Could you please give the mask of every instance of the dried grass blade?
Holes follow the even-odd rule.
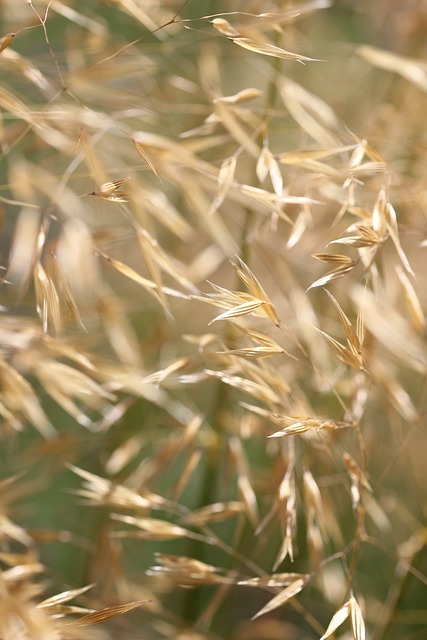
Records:
[[[252,621],[253,620],[269,612],[274,610],[283,605],[293,597],[299,593],[304,587],[306,583],[306,579],[298,578],[282,591],[278,594],[271,600],[256,614],[252,617]]]
[[[345,620],[349,617],[350,611],[350,601],[348,601],[335,613],[330,622],[325,632],[319,640],[325,640],[333,634],[339,626],[341,626]]]
[[[321,201],[305,196],[294,196],[285,194],[280,196],[264,189],[245,184],[243,184],[238,186],[242,193],[249,195],[262,203],[266,206],[289,204],[299,204],[303,205],[308,204],[322,204]],[[282,217],[291,223],[292,222],[282,211]]]
[[[145,573],[150,576],[160,576],[168,579],[181,586],[190,586],[216,584],[232,584],[236,581],[232,581],[217,574],[222,570],[217,567],[210,565],[190,557],[182,556],[176,556],[167,554],[155,553],[155,557],[161,564],[151,567]]]
[[[358,340],[361,345],[363,345],[365,336],[365,326],[364,311],[364,307],[363,305],[358,308],[356,324],[356,333]]]
[[[306,469],[303,474],[303,481],[305,501],[307,506],[307,536],[309,544],[312,546],[316,554],[321,552],[323,545],[322,537],[327,537],[327,516],[321,493],[319,487],[310,471]]]
[[[27,532],[24,528],[18,525],[11,520],[4,514],[0,512],[0,529],[2,536],[8,538],[21,544],[30,549],[34,547],[34,540]]]
[[[305,574],[288,572],[286,573],[279,573],[243,580],[239,580],[237,584],[244,586],[264,588],[275,588],[287,586],[298,580],[302,580],[306,582],[310,579],[310,574]]]
[[[352,352],[356,355],[361,355],[361,344],[359,340],[358,336],[356,332],[353,328],[351,323],[349,319],[342,309],[338,302],[330,292],[326,290],[328,296],[335,306],[339,313],[340,319],[347,341]]]
[[[259,308],[260,306],[265,305],[265,301],[253,299],[255,300],[250,300],[228,310],[222,313],[209,322],[209,325],[220,320],[237,318],[251,313],[255,310]]]
[[[86,481],[83,484],[84,490],[78,492],[78,495],[83,495],[88,498],[92,504],[106,504],[111,505],[117,508],[127,508],[144,510],[158,508],[166,503],[165,499],[158,495],[147,491],[143,493],[139,493],[119,484],[116,484],[112,482],[73,465],[69,464],[66,466],[74,473]]]
[[[157,178],[158,177],[159,177],[157,170],[150,157],[144,148],[144,145],[140,142],[134,139],[136,138],[131,137],[132,142],[134,145],[138,153],[142,158],[147,165]]]
[[[179,238],[186,241],[190,240],[194,234],[194,229],[161,190],[150,190],[145,200],[145,207],[151,214],[155,220],[160,222],[164,227],[168,229]]]
[[[34,279],[36,298],[36,305],[37,311],[41,320],[44,333],[47,333],[51,324],[55,333],[59,333],[61,329],[61,320],[59,296],[52,280],[45,270],[40,261],[37,261],[34,267]]]
[[[401,415],[403,419],[409,423],[413,423],[419,420],[419,413],[415,407],[413,401],[408,393],[399,383],[393,374],[392,374],[385,368],[376,364],[376,365],[373,371],[375,378],[383,388],[391,406]]]
[[[402,263],[407,272],[411,274],[415,278],[415,274],[402,248],[400,241],[398,229],[397,216],[396,212],[394,208],[391,203],[387,203],[387,229]]]
[[[342,147],[341,140],[341,135],[338,137],[337,133],[341,133],[342,128],[335,113],[329,105],[325,102],[305,89],[300,85],[287,78],[280,83],[280,94],[285,106],[295,120],[310,137],[318,143],[321,148]],[[333,175],[340,176],[340,172],[326,165],[319,163],[323,171],[331,170]],[[316,166],[316,160],[309,160],[314,166]]]
[[[204,373],[211,377],[219,378],[224,383],[236,388],[241,391],[263,402],[277,404],[279,404],[281,400],[279,395],[267,384],[258,383],[240,376],[230,375],[221,371],[216,371],[207,369]]]
[[[328,342],[332,347],[339,359],[346,364],[359,369],[364,369],[364,365],[363,360],[360,354],[352,350],[345,347],[339,342],[321,330],[315,327],[316,331],[318,331]]]
[[[357,230],[361,231],[361,235],[351,236],[347,236],[331,241],[328,245],[335,244],[340,244],[357,248],[371,247],[379,244],[382,240],[375,234],[370,234],[370,237],[366,237],[366,233],[364,235],[360,228]]]
[[[70,590],[62,592],[44,600],[40,602],[37,606],[41,608],[53,607],[63,603],[67,602],[84,593],[96,585],[92,584],[84,587]]]
[[[341,265],[347,265],[354,264],[354,261],[348,256],[341,254],[318,253],[311,255],[316,259],[330,264]]]
[[[122,444],[115,448],[105,463],[105,469],[109,475],[114,475],[120,472],[129,464],[132,459],[136,458],[142,447],[143,443],[141,436],[138,433],[137,435],[128,439]],[[100,430],[107,429],[101,421]],[[104,413],[104,422],[106,422],[105,415]],[[115,411],[116,407],[112,410]],[[121,417],[119,414],[118,419]]]
[[[148,231],[135,224],[135,229],[138,242],[141,248],[150,271],[153,270],[152,276],[160,291],[162,290],[159,268],[167,273],[186,290],[194,294],[198,292],[197,288],[179,269],[172,258],[162,249],[156,239],[151,236]]]
[[[413,286],[409,279],[400,266],[401,265],[397,265],[396,270],[411,319],[413,328],[419,333],[423,333],[426,325],[426,320],[421,304]]]
[[[265,346],[259,346],[257,347],[250,347],[225,351],[219,353],[230,355],[240,356],[252,358],[261,358],[270,357],[274,355],[286,353],[283,349],[278,346],[277,347]]]
[[[184,522],[188,522],[190,524],[194,524],[199,526],[210,522],[219,522],[244,512],[245,506],[243,502],[233,501],[228,502],[222,502],[211,504],[193,511],[192,513],[185,517]]]
[[[274,306],[267,294],[254,274],[245,262],[238,257],[237,258],[237,263],[232,263],[238,275],[254,297],[263,301],[266,305],[264,309],[268,317],[273,321],[276,326],[280,327],[280,321]]]
[[[28,580],[34,579],[38,575],[45,571],[44,565],[38,562],[29,562],[20,565],[16,565],[8,569],[3,569],[1,574],[2,578],[6,583],[11,583],[22,582]]]
[[[350,614],[351,618],[351,622],[354,640],[365,640],[366,636],[365,629],[365,625],[361,609],[356,599],[352,596],[349,601]]]
[[[330,419],[298,417],[280,416],[275,416],[278,418],[289,421],[296,420],[292,424],[277,432],[268,436],[269,438],[276,437],[281,437],[284,435],[291,435],[295,433],[302,433],[311,430],[334,430],[352,427],[352,423],[345,421],[339,421]]]
[[[256,167],[256,174],[261,183],[265,180],[267,174],[269,174],[274,191],[280,199],[283,195],[283,178],[277,161],[267,146],[264,146],[260,154]]]
[[[269,347],[279,349],[281,349],[280,345],[267,335],[251,330],[246,330],[245,328],[244,332],[256,343],[260,345],[265,347]]]
[[[113,258],[110,256],[102,252],[99,252],[99,256],[102,258],[115,269],[120,273],[128,278],[133,281],[139,284],[158,300],[160,299],[157,293],[157,284],[150,280],[142,276],[135,271],[133,269],[122,262]]]
[[[308,57],[288,51],[267,42],[263,42],[244,37],[229,37],[230,40],[241,47],[263,55],[284,59],[292,59],[303,64],[308,61],[321,61],[321,60]]]
[[[280,153],[277,157],[280,163],[293,165],[309,160],[316,160],[339,154],[345,153],[359,147],[359,145],[348,145],[344,146],[336,146],[324,148],[306,149]]]
[[[147,538],[147,539],[158,540],[167,540],[185,537],[195,537],[194,533],[184,528],[164,520],[152,518],[142,518],[112,513],[111,518],[117,521],[132,525],[143,531]]]
[[[345,264],[342,266],[329,272],[325,275],[318,279],[309,286],[307,290],[308,291],[313,288],[326,285],[326,284],[344,276],[353,270],[357,263],[352,261],[350,264]]]
[[[268,162],[267,160],[269,152],[270,154],[268,147],[264,146],[262,149],[256,164],[256,174],[258,179],[260,183],[263,183],[268,174]]]
[[[304,205],[302,211],[298,215],[295,221],[290,235],[288,240],[286,244],[286,248],[289,249],[293,248],[301,239],[304,233],[311,222],[312,218],[308,205]]]
[[[40,403],[39,399],[28,381],[18,372],[12,367],[5,362],[0,362],[0,378],[3,386],[2,393],[2,399],[5,406],[13,414],[22,415],[31,424],[47,439],[53,438],[56,434],[56,431],[50,422]]]
[[[213,214],[221,206],[234,179],[237,161],[235,156],[231,156],[223,161],[218,173],[218,185],[219,189],[211,205],[210,214]]]
[[[18,118],[23,120],[29,124],[34,124],[34,118],[29,110],[23,102],[18,99],[11,93],[6,90],[0,87],[0,106],[6,111],[8,111],[14,115]]]
[[[358,286],[351,294],[355,303],[364,306],[365,323],[368,329],[379,341],[388,350],[392,353],[395,358],[399,358],[415,370],[425,373],[427,369],[427,352],[425,344],[411,329],[408,322],[393,308],[380,299],[367,289]]]
[[[399,55],[382,49],[367,45],[363,45],[356,48],[356,53],[362,58],[377,67],[398,74],[417,86],[424,91],[427,91],[427,74],[422,61],[417,60]]]
[[[92,304],[97,295],[100,283],[98,265],[98,261],[95,255],[93,239],[91,231],[85,222],[79,218],[73,217],[67,220],[63,226],[57,244],[54,263],[58,265],[60,272],[64,274],[74,296],[79,303]]]
[[[232,137],[235,140],[254,158],[258,158],[258,156],[260,151],[257,145],[239,121],[231,106],[224,102],[215,102],[215,111],[221,122],[224,127]]]
[[[173,496],[176,500],[180,494],[181,494],[188,483],[191,477],[196,470],[203,455],[200,450],[196,450],[191,452],[186,461],[182,470],[181,471],[180,476],[174,488],[173,492]]]
[[[360,487],[362,487],[371,494],[373,490],[369,483],[365,474],[350,454],[346,452],[343,455],[343,460],[351,480],[351,493],[353,510],[357,508],[360,502]]]
[[[99,623],[104,621],[127,613],[149,602],[149,600],[142,600],[133,602],[125,604],[108,607],[91,613],[83,617],[68,624],[68,626],[84,626]]]
[[[156,560],[160,562],[162,568],[173,570],[179,569],[182,570],[183,568],[188,569],[191,571],[204,572],[212,573],[218,570],[217,567],[212,566],[194,558],[186,556],[182,556],[160,553],[159,551],[154,553]]]
[[[55,278],[58,284],[59,290],[71,315],[84,331],[88,331],[85,326],[72,290],[70,284],[69,280],[66,274],[59,264],[55,253],[51,257]]]

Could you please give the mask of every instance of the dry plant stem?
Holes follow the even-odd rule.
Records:
[[[52,3],[52,0],[49,0],[45,12],[44,18],[42,18],[33,5],[32,1],[29,0],[28,3],[40,22],[41,27],[42,26],[47,46],[48,46],[49,52],[54,62],[55,67],[59,78],[61,83],[62,90],[66,90],[66,85],[56,56],[51,45],[48,35],[46,25],[47,20],[50,7]]]

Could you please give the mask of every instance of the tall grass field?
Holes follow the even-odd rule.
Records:
[[[427,640],[427,339],[427,5],[418,0],[1,0],[0,5],[0,640]]]

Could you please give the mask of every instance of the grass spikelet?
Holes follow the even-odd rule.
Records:
[[[252,617],[252,621],[253,620],[272,611],[281,606],[282,606],[301,591],[305,585],[305,579],[299,578],[295,580],[272,599],[259,611]]]
[[[167,554],[155,553],[156,560],[161,564],[151,567],[146,571],[147,575],[159,577],[163,577],[170,581],[181,586],[190,586],[216,584],[220,584],[229,581],[218,573],[222,570],[218,568],[190,557],[169,555]]]
[[[334,614],[325,632],[319,640],[325,640],[329,637],[333,635],[336,630],[342,625],[349,616],[350,612],[350,601],[348,601]]]
[[[0,38],[0,53],[1,53],[7,48],[11,45],[15,38],[16,34],[11,32]]]
[[[71,626],[83,626],[96,624],[127,613],[147,603],[146,599],[140,601],[127,603],[125,604],[107,607],[90,613],[68,624]]]
[[[141,509],[154,508],[164,505],[164,499],[150,492],[145,492],[139,493],[123,486],[109,481],[101,477],[74,466],[70,465],[70,470],[85,480],[83,487],[78,493],[94,504],[107,504],[117,508]]]
[[[135,534],[131,531],[117,531],[113,534],[118,537],[133,537],[151,540],[171,540],[179,538],[192,538],[198,540],[209,542],[209,539],[192,532],[182,527],[163,520],[151,518],[139,518],[113,513],[111,517],[117,521],[132,525],[139,530]]]
[[[285,50],[270,43],[243,37],[236,36],[238,37],[230,37],[231,41],[239,46],[249,50],[263,55],[270,56],[282,59],[288,59],[295,60],[303,64],[308,61],[320,61],[319,59],[311,58]]]
[[[221,205],[234,178],[237,161],[235,156],[231,156],[230,158],[225,159],[222,163],[218,173],[218,192],[212,204],[210,213],[214,213]]]
[[[254,297],[257,297],[266,304],[265,311],[268,317],[278,326],[281,325],[276,311],[274,307],[263,288],[251,270],[241,259],[237,257],[237,262],[233,263],[238,275],[242,281],[247,287]]]
[[[186,522],[199,525],[214,522],[222,521],[239,514],[243,512],[245,507],[244,503],[236,501],[230,501],[232,502],[215,503],[201,508],[194,511],[184,519]]]
[[[52,279],[38,260],[34,267],[34,279],[37,303],[36,308],[42,322],[43,330],[46,334],[51,328],[57,335],[61,330],[61,317],[59,295]]]
[[[127,202],[129,195],[126,191],[122,189],[123,184],[130,178],[124,178],[120,179],[116,179],[105,183],[100,186],[92,192],[88,194],[106,200],[114,202]]]
[[[352,425],[349,423],[331,420],[325,420],[314,418],[307,418],[299,418],[294,422],[288,426],[268,436],[270,438],[276,438],[303,433],[313,430],[317,431],[322,430],[333,430],[351,427]],[[296,420],[294,418],[283,416],[284,419],[289,421]]]
[[[241,580],[237,583],[244,586],[266,588],[278,588],[292,584],[297,580],[307,581],[310,576],[302,574],[288,572],[286,573],[280,573],[256,578],[252,578],[244,580]]]

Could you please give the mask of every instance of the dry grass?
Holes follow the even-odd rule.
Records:
[[[425,29],[427,15],[421,3],[320,1],[290,2],[215,2],[4,0],[0,8],[0,207],[2,226],[2,302],[0,322],[0,432],[2,443],[0,494],[0,640],[83,638],[211,640],[328,638],[340,632],[356,640],[423,640],[426,626],[425,376],[427,371],[425,250],[426,176],[424,127],[427,84]]]

